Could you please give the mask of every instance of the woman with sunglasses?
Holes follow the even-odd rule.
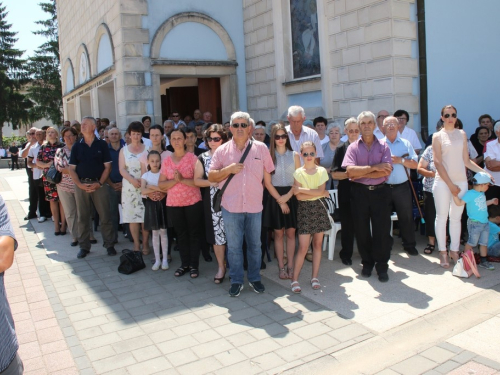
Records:
[[[298,200],[297,227],[299,236],[299,247],[295,262],[291,284],[292,292],[297,293],[302,292],[298,280],[312,236],[312,243],[313,253],[311,286],[315,291],[321,288],[318,278],[322,249],[323,233],[331,228],[328,211],[326,205],[319,199],[329,195],[325,188],[328,177],[326,169],[315,164],[316,152],[316,148],[313,142],[307,141],[302,144],[300,149],[301,155],[305,164],[294,172],[294,183],[293,190],[295,195]]]
[[[219,124],[212,124],[204,133],[204,142],[209,147],[209,151],[204,152],[199,156],[195,166],[194,179],[195,185],[201,188],[203,200],[205,221],[205,230],[207,242],[213,245],[218,264],[218,271],[214,277],[214,283],[221,284],[224,280],[226,271],[225,264],[225,256],[226,236],[224,228],[224,224],[221,211],[217,212],[213,211],[213,198],[219,188],[218,183],[208,181],[208,174],[213,154],[217,148],[227,141],[227,134],[224,130],[223,126]]]
[[[279,273],[279,279],[291,279],[293,275],[293,265],[295,249],[295,233],[297,226],[297,201],[292,188],[294,181],[293,175],[296,169],[300,167],[300,158],[298,153],[294,152],[291,146],[287,131],[283,124],[277,124],[272,127],[271,135],[270,152],[275,168],[274,172],[270,173],[264,172],[264,180],[265,186],[270,196],[267,200],[263,214],[264,217],[263,222],[264,226],[274,230],[274,243],[276,256],[278,261]],[[288,266],[285,270],[283,240],[286,233],[286,243]]]
[[[339,254],[340,259],[344,265],[352,265],[352,260],[354,240],[354,225],[352,217],[350,200],[351,182],[347,175],[346,169],[341,166],[348,147],[359,138],[360,130],[356,118],[352,117],[345,121],[344,128],[344,132],[348,135],[348,140],[337,149],[333,161],[331,168],[331,174],[332,178],[339,181],[338,186],[338,201],[341,226],[342,230],[341,241],[342,248]]]
[[[450,252],[450,257],[456,262],[459,258],[458,254],[460,242],[461,218],[464,207],[456,205],[452,197],[457,195],[460,199],[467,191],[468,187],[465,167],[475,172],[483,172],[485,171],[470,160],[467,144],[467,137],[464,131],[456,128],[457,116],[457,109],[451,105],[446,105],[441,111],[441,117],[445,126],[433,136],[432,143],[434,162],[436,173],[432,190],[436,209],[435,233],[439,249],[441,267],[448,268],[449,264],[446,246],[446,225],[449,214]]]

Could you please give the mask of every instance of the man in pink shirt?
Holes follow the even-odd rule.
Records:
[[[265,291],[265,287],[261,282],[260,270],[261,262],[261,224],[263,189],[262,184],[264,169],[270,174],[274,169],[274,164],[266,145],[258,141],[254,141],[250,144],[249,138],[253,130],[250,124],[250,115],[245,112],[236,112],[231,116],[230,125],[230,130],[233,136],[231,140],[219,147],[213,155],[208,178],[210,182],[218,182],[221,189],[230,175],[235,174],[225,190],[222,199],[222,212],[226,234],[230,268],[231,286],[229,292],[230,296],[238,296],[243,288],[244,273],[243,264],[243,252],[242,247],[244,237],[247,244],[248,269],[247,276],[250,285],[257,294]],[[249,144],[251,148],[243,163],[239,162]]]

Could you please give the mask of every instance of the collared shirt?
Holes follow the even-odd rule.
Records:
[[[373,134],[378,138],[376,139],[381,139],[385,137],[384,133],[382,132],[378,126],[378,124],[375,129]]]
[[[495,140],[495,141],[488,142],[487,145],[486,149],[483,155],[485,160],[489,157],[491,159],[496,161],[500,161],[500,142],[499,142]],[[484,170],[492,176],[495,181],[495,186],[500,186],[500,171],[492,171],[487,168],[485,162],[485,166]]]
[[[10,364],[14,358],[19,347],[15,331],[14,322],[8,301],[4,283],[4,276],[5,272],[1,272],[0,275],[0,355],[0,372],[3,372]],[[15,238],[13,229],[3,197],[0,195],[0,236],[7,236],[14,239],[14,250],[17,249],[18,244]]]
[[[321,158],[324,156],[321,142],[318,135],[316,131],[307,127],[308,126],[303,126],[298,140],[295,139],[295,135],[292,132],[289,124],[286,128],[293,151],[297,152],[301,158],[301,165],[303,162],[300,151],[300,148],[303,143],[307,141],[310,141],[314,143],[316,147],[316,157]]]
[[[411,144],[413,146],[414,150],[420,150],[422,149],[422,145],[415,131],[407,126],[405,126],[405,128],[402,133],[400,133],[401,138],[408,140]]]
[[[36,162],[38,155],[39,150],[41,146],[39,143],[34,144],[36,145],[31,146],[28,152],[28,158],[33,160],[31,160],[32,163],[36,163]],[[36,180],[40,179],[42,176],[42,169],[37,168],[33,168],[33,179]]]
[[[275,168],[269,151],[264,143],[257,141],[253,141],[251,148],[244,162],[244,168],[231,179],[222,197],[222,206],[228,211],[232,213],[257,213],[262,211],[263,187],[262,183],[264,174],[264,169],[269,173],[273,172]],[[249,142],[247,141],[243,150],[239,150],[233,139],[217,148],[211,160],[210,170],[219,170],[233,163],[238,164]],[[225,183],[227,179],[219,182],[220,189]]]
[[[176,129],[180,126],[178,125],[184,124],[186,126],[185,122],[183,120],[179,120],[176,124],[174,120],[173,122],[174,126],[174,129]]]
[[[381,140],[386,143],[389,147],[392,156],[402,157],[403,155],[408,154],[405,158],[416,161],[419,160],[412,146],[408,140],[404,139],[397,135],[397,136],[393,143],[386,137]],[[393,164],[393,170],[389,177],[387,181],[388,184],[399,184],[408,181],[408,176],[405,171],[405,167],[401,164]]]
[[[375,138],[370,150],[367,147],[362,138],[350,144],[346,152],[346,154],[342,163],[342,167],[347,169],[348,166],[371,166],[382,163],[390,163],[392,166],[391,153],[387,144],[384,142]],[[386,177],[370,178],[363,177],[355,180],[355,182],[367,185],[377,185],[386,182],[389,176],[385,176]]]
[[[72,150],[69,164],[76,166],[76,173],[80,179],[100,179],[105,168],[104,164],[113,162],[112,161],[109,150],[108,145],[105,141],[100,140],[95,137],[91,145],[89,146],[85,143],[84,139],[74,145]]]
[[[123,177],[122,176],[119,171],[119,155],[120,151],[123,147],[122,143],[120,141],[120,145],[118,149],[119,150],[116,150],[112,147],[111,142],[108,146],[110,155],[112,161],[111,170],[109,177],[110,179],[113,183],[117,183],[122,182]]]

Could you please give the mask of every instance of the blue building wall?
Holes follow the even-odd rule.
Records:
[[[186,12],[197,12],[205,14],[213,18],[223,26],[230,36],[236,51],[236,57],[238,65],[236,69],[238,80],[238,92],[240,109],[246,111],[247,107],[246,81],[245,58],[243,19],[243,7],[241,1],[233,0],[213,0],[209,1],[195,0],[148,0],[148,15],[143,17],[143,27],[148,28],[151,41],[156,31],[165,20],[179,13]],[[179,40],[178,44],[186,48],[190,48],[190,44],[185,42],[190,40],[190,34],[185,35],[186,41]],[[179,58],[186,56],[186,53],[180,53]],[[182,39],[182,33],[177,33]],[[178,26],[172,30],[173,32]]]
[[[440,117],[440,109],[447,104],[452,104],[457,108],[458,116],[464,123],[464,128],[469,136],[473,133],[478,124],[477,120],[480,115],[488,113],[495,119],[500,119],[499,93],[500,81],[500,71],[499,67],[500,57],[500,28],[498,24],[498,14],[500,14],[500,0],[431,0],[426,2],[426,30],[428,82],[429,133],[434,133],[436,123]]]

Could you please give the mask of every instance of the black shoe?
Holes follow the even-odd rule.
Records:
[[[343,259],[341,260],[344,265],[352,265],[352,260],[350,259]]]
[[[117,253],[114,247],[113,246],[108,248],[107,247],[107,252],[108,256],[113,256],[117,255]]]
[[[85,258],[89,252],[89,251],[84,249],[80,249],[79,253],[77,254],[77,258],[80,259]]]
[[[418,250],[414,247],[410,247],[412,248],[406,248],[404,249],[409,255],[414,256],[418,256]]]
[[[387,282],[389,279],[389,277],[387,273],[385,272],[383,272],[378,274],[378,278],[380,282]]]
[[[366,277],[370,277],[372,273],[372,269],[363,267],[361,274],[362,276]]]
[[[267,266],[265,262],[263,261],[262,260],[260,269],[263,270],[267,268]]]
[[[205,261],[207,262],[211,262],[213,261],[213,257],[212,259],[211,255],[207,254],[209,255],[204,256]]]
[[[232,297],[236,297],[240,295],[241,291],[243,288],[243,284],[239,284],[236,283],[232,284],[229,290],[229,295]]]
[[[72,242],[71,242],[70,246],[73,247],[77,246],[79,242],[78,241],[74,241]]]
[[[35,215],[27,215],[25,218],[24,216],[24,220],[28,220],[35,219],[38,217]]]
[[[253,289],[256,293],[262,293],[265,291],[265,287],[264,286],[261,282],[262,281],[256,281],[254,282],[249,282],[249,284]]]
[[[88,241],[92,244],[97,244],[98,241],[95,239]]]

